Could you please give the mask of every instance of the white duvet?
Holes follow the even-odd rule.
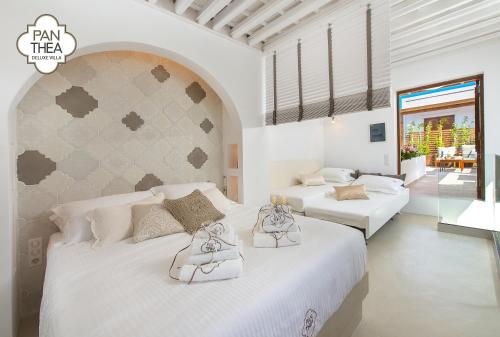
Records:
[[[105,248],[92,249],[90,242],[68,246],[53,244],[48,253],[48,260],[40,318],[40,337],[47,337],[220,337],[274,337],[302,336],[305,313],[316,312],[313,335],[317,334],[326,320],[337,310],[346,296],[365,273],[366,259],[366,247],[361,233],[348,227],[314,219],[296,216],[304,235],[302,245],[277,249],[252,248],[251,231],[257,216],[257,210],[238,207],[222,221],[232,224],[244,244],[245,258],[242,277],[236,279],[188,285],[168,278],[168,270],[175,253],[189,243],[191,237],[182,233],[134,244],[129,239]]]

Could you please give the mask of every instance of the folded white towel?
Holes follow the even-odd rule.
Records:
[[[194,236],[191,246],[191,255],[201,254],[219,251],[227,250],[236,247],[238,243],[238,239],[236,234],[232,230],[226,237],[222,238],[215,236],[203,238],[198,237]]]
[[[220,280],[235,278],[240,276],[242,272],[242,258],[229,260],[211,263],[200,266],[190,264],[182,265],[179,276],[179,280],[186,282],[198,282]]]
[[[205,264],[213,262],[217,262],[226,260],[239,259],[243,254],[243,242],[241,240],[238,245],[229,249],[208,253],[201,254],[191,255],[186,259],[185,264],[191,264],[196,265]]]
[[[301,231],[293,232],[284,232],[266,233],[258,231],[254,233],[253,239],[253,243],[254,247],[261,248],[276,248],[289,246],[300,245],[301,241]]]
[[[215,236],[220,238],[226,241],[233,239],[234,231],[231,225],[227,225],[220,223],[213,223],[197,231],[194,235],[195,239],[199,238],[204,239]]]
[[[267,232],[280,232],[284,231],[295,232],[299,230],[298,225],[296,224],[288,206],[286,205],[278,205],[274,207],[264,207],[259,211],[258,227],[261,227],[260,231]]]

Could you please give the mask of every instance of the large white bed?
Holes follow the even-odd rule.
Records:
[[[175,253],[189,243],[191,237],[184,232],[135,244],[129,239],[101,248],[92,248],[90,242],[67,245],[60,244],[57,234],[52,238],[48,252],[48,259],[40,318],[40,337],[161,337],[192,336],[203,337],[303,336],[306,315],[314,318],[311,336],[318,335],[344,336],[345,332],[339,330],[338,326],[354,319],[347,308],[356,303],[356,315],[360,320],[362,295],[352,295],[366,277],[366,245],[360,232],[348,227],[297,215],[303,237],[301,245],[276,249],[251,247],[251,231],[256,219],[257,209],[235,206],[222,221],[233,226],[244,243],[244,265],[242,277],[236,279],[187,285],[169,278],[168,271]]]

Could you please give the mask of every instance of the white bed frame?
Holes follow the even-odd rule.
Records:
[[[370,237],[392,218],[401,211],[401,210],[409,201],[409,191],[405,190],[404,194],[394,202],[392,202],[378,209],[369,217],[368,224],[363,226],[342,218],[336,218],[330,215],[318,213],[308,214],[306,205],[303,215],[316,218],[323,220],[342,224],[353,227],[360,230],[364,233],[366,240]],[[316,159],[304,159],[302,160],[270,161],[270,190],[273,191],[299,184],[296,177],[302,173],[310,173],[315,172],[322,168],[322,163]]]

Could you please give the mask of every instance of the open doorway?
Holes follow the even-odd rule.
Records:
[[[398,121],[398,173],[407,173],[407,183],[412,193],[436,199],[439,204],[440,221],[449,224],[459,224],[467,226],[475,226],[467,222],[474,218],[464,214],[485,199],[484,127],[483,96],[483,75],[468,77],[397,92],[398,111],[397,115]]]

